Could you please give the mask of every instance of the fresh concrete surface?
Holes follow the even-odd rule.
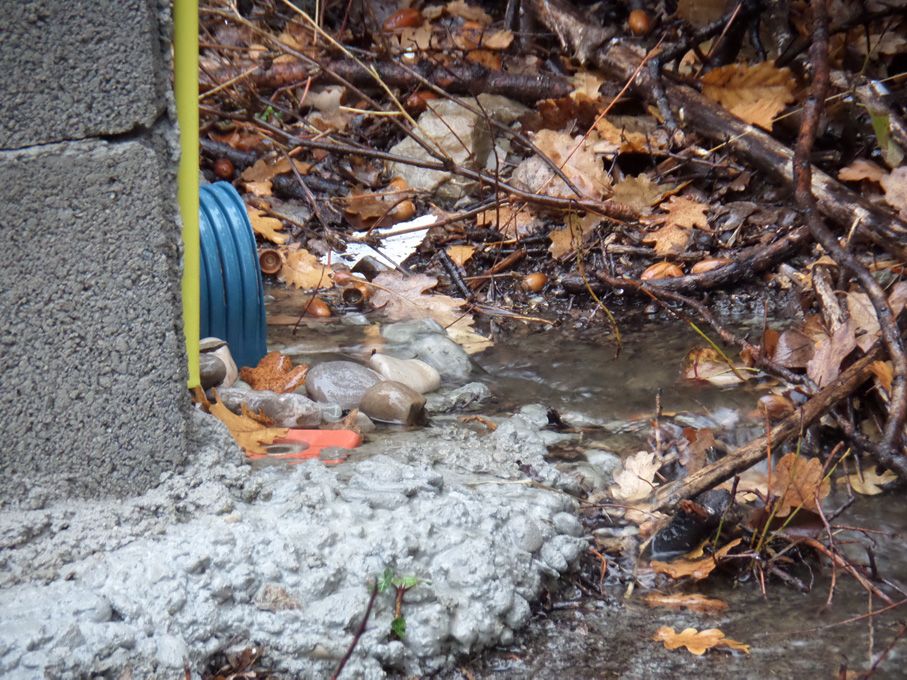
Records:
[[[52,142],[122,134],[151,126],[166,109],[165,91],[168,81],[159,33],[157,7],[151,0],[106,0],[95,2],[73,2],[69,0],[30,0],[26,2],[3,2],[0,35],[0,149],[11,149]]]
[[[0,270],[0,409],[5,448],[0,453],[0,499],[40,503],[46,497],[64,497],[70,494],[103,496],[139,493],[156,484],[162,472],[170,470],[185,458],[187,395],[180,295],[179,224],[165,218],[168,213],[159,179],[158,156],[150,147],[136,141],[106,142],[88,141],[48,145],[20,151],[0,152],[0,207],[3,223],[0,239],[5,264]]]
[[[461,655],[513,640],[545,582],[566,571],[586,546],[573,497],[554,489],[573,483],[544,460],[546,438],[562,436],[538,430],[547,422],[544,408],[527,409],[503,422],[495,433],[479,436],[457,425],[384,436],[342,465],[330,469],[315,460],[251,471],[219,422],[198,412],[193,419],[193,462],[183,475],[168,475],[158,489],[124,501],[71,501],[0,515],[0,673],[5,678],[181,678],[185,661],[197,678],[206,658],[227,644],[263,646],[268,664],[287,678],[328,678],[350,643],[367,605],[370,580],[389,568],[399,575],[422,579],[404,598],[405,640],[392,640],[393,594],[380,594],[367,629],[342,677],[376,679],[392,672],[415,678],[449,666]],[[547,489],[525,478],[521,465],[552,486]]]

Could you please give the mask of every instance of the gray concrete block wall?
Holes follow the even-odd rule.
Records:
[[[65,496],[119,496],[141,492],[157,483],[162,473],[180,466],[186,455],[188,404],[180,290],[180,226],[175,200],[176,136],[169,89],[169,8],[144,0],[81,2],[39,0],[1,3],[5,18],[0,23],[0,265],[0,428],[0,503],[37,502]]]

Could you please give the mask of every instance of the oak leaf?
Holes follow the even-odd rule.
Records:
[[[694,655],[700,656],[710,649],[719,648],[726,648],[743,652],[748,654],[751,646],[726,637],[724,633],[719,629],[712,628],[699,631],[693,628],[687,628],[678,633],[671,627],[663,626],[658,629],[653,639],[657,641],[662,641],[667,649],[672,650],[684,647]]]
[[[333,282],[326,267],[322,265],[316,257],[304,249],[288,251],[284,265],[278,275],[279,280],[301,289],[330,288]]]
[[[732,64],[714,69],[702,77],[702,91],[705,96],[719,103],[726,109],[746,122],[770,130],[775,116],[788,104],[795,100],[793,93],[797,83],[789,68],[777,68],[772,62],[763,62],[752,66],[737,64]]]
[[[573,215],[568,216],[566,226],[548,233],[551,244],[548,249],[553,258],[560,259],[572,253],[581,246],[586,238],[602,221],[601,216],[588,212],[584,217],[577,217]]]
[[[448,255],[454,263],[461,267],[465,265],[473,256],[475,252],[475,247],[470,245],[452,245],[447,248],[446,251]]]
[[[814,353],[806,366],[807,374],[819,387],[823,387],[833,382],[840,372],[841,363],[844,359],[857,345],[855,334],[855,323],[853,319],[848,319],[830,335],[822,335],[816,344]]]
[[[223,422],[239,446],[248,454],[267,454],[266,446],[287,435],[289,429],[267,427],[248,415],[238,415],[229,410],[221,401],[209,405],[209,412]]]
[[[247,207],[248,216],[253,230],[264,238],[276,244],[281,245],[285,243],[290,237],[284,233],[277,233],[284,228],[283,223],[278,219],[269,216],[261,210],[251,207]]]
[[[840,169],[837,176],[840,181],[857,181],[866,180],[879,183],[883,177],[888,175],[887,171],[877,164],[871,161],[863,159],[856,159],[848,165]]]
[[[619,500],[632,501],[647,497],[654,489],[653,481],[658,470],[661,466],[661,462],[656,460],[655,452],[640,451],[623,461],[622,469],[613,476],[614,483],[610,488],[612,497]]]
[[[308,369],[307,365],[294,366],[290,357],[276,351],[268,353],[261,359],[256,367],[243,367],[240,371],[240,378],[251,386],[255,390],[267,390],[280,393],[286,393],[293,392],[305,383],[305,379]]]
[[[670,188],[662,187],[652,182],[646,174],[641,174],[636,177],[627,177],[615,185],[612,197],[613,201],[630,207],[642,213],[648,212],[651,207],[659,203]]]
[[[819,501],[829,494],[830,488],[830,481],[824,477],[822,464],[818,458],[807,459],[795,453],[788,453],[777,462],[773,484],[778,496],[775,513],[779,517],[786,517],[793,509],[817,510]]]
[[[709,576],[728,553],[741,542],[741,537],[733,540],[718,550],[714,554],[695,559],[683,557],[667,562],[656,560],[651,561],[650,566],[658,573],[663,573],[675,579],[689,577],[697,581],[702,580]]]
[[[696,347],[689,351],[684,360],[683,378],[689,380],[702,380],[717,386],[726,386],[740,383],[747,379],[750,373],[745,366],[737,365],[730,365],[713,347]]]
[[[874,467],[861,473],[853,473],[847,476],[846,479],[853,491],[862,495],[876,495],[881,494],[884,490],[882,487],[897,481],[898,477],[895,473],[889,470],[885,470],[880,473]]]
[[[574,137],[566,133],[549,130],[541,130],[533,136],[533,141],[537,148],[559,167],[584,197],[600,200],[611,193],[611,182],[601,159],[593,151],[592,142],[580,136]],[[532,156],[521,163],[514,172],[513,177],[520,184],[535,192],[554,196],[575,197],[575,193],[537,156]]]
[[[541,224],[535,212],[529,207],[523,207],[515,209],[509,205],[504,204],[481,212],[476,217],[477,226],[490,226],[500,231],[502,235],[510,238],[528,236],[537,230]]]

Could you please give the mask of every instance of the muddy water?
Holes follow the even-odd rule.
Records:
[[[686,590],[724,599],[729,608],[721,614],[699,614],[647,608],[639,590],[628,598],[623,590],[612,591],[601,601],[585,597],[570,588],[553,595],[547,607],[541,607],[516,645],[484,653],[444,678],[530,678],[557,680],[584,678],[835,678],[844,664],[851,670],[867,670],[872,654],[882,652],[897,635],[897,621],[905,619],[907,606],[879,616],[844,625],[834,625],[885,605],[876,599],[870,603],[865,592],[847,575],[839,572],[831,607],[826,606],[832,574],[827,564],[813,563],[796,574],[813,587],[806,595],[777,581],[768,581],[764,597],[756,582],[736,583],[724,576]],[[747,440],[761,431],[759,420],[749,416],[761,391],[751,388],[719,388],[685,383],[679,379],[683,357],[699,340],[692,331],[672,321],[642,321],[625,327],[621,356],[614,360],[614,345],[599,332],[572,332],[569,328],[515,333],[478,357],[478,378],[490,384],[499,401],[483,412],[510,412],[521,404],[536,402],[557,409],[567,420],[604,426],[596,443],[619,453],[631,453],[644,440],[659,388],[663,411],[695,426],[715,426],[729,443]],[[865,563],[867,546],[871,546],[880,576],[907,588],[907,506],[899,495],[861,498],[837,520],[837,524],[869,528],[873,534],[842,533],[837,539],[852,557]],[[271,328],[272,345],[306,360],[361,356],[370,343],[366,327],[311,322],[294,337],[286,326]],[[722,629],[727,636],[751,645],[751,655],[713,652],[699,658],[684,651],[669,651],[650,639],[660,626]],[[907,678],[907,640],[899,641],[872,677]],[[840,494],[825,501],[830,510],[846,499]]]

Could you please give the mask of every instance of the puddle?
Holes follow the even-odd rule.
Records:
[[[514,646],[491,651],[467,665],[470,675],[455,671],[441,677],[568,679],[573,678],[732,677],[834,678],[845,661],[851,670],[866,669],[870,645],[876,653],[886,648],[898,629],[895,622],[904,609],[849,625],[823,627],[867,613],[867,595],[850,577],[839,571],[832,608],[825,607],[832,576],[827,562],[797,575],[814,586],[806,595],[776,581],[769,581],[765,598],[755,583],[734,584],[719,579],[690,590],[725,600],[729,610],[715,616],[646,608],[638,595],[628,600],[618,591],[602,602],[583,598],[557,601],[553,609],[538,612]],[[691,423],[704,416],[732,427],[729,444],[745,441],[761,433],[761,422],[748,416],[762,392],[750,387],[720,388],[678,380],[684,355],[702,340],[680,322],[646,321],[623,325],[623,349],[614,360],[614,344],[599,332],[578,332],[567,329],[518,331],[475,358],[481,370],[474,378],[488,383],[499,401],[482,413],[511,413],[521,405],[536,402],[557,410],[569,421],[599,425],[615,436],[602,435],[611,449],[626,454],[646,438],[658,389],[665,414],[687,413]],[[872,537],[841,534],[838,542],[857,541],[846,549],[852,557],[865,561],[865,546],[874,542],[873,553],[881,575],[903,586],[901,580],[907,573],[907,507],[885,497],[861,497],[836,523],[870,528]],[[368,349],[368,328],[309,320],[294,337],[288,325],[271,327],[272,347],[293,355],[297,362],[361,357]],[[661,625],[702,629],[716,627],[753,648],[749,656],[711,652],[703,657],[666,649],[650,638]],[[902,678],[905,643],[902,639],[876,671],[874,678]],[[274,309],[284,311],[293,304],[289,297],[272,302]],[[836,507],[843,499],[826,501],[826,507]],[[406,437],[397,430],[389,439]],[[877,610],[884,605],[876,600],[871,605]]]

